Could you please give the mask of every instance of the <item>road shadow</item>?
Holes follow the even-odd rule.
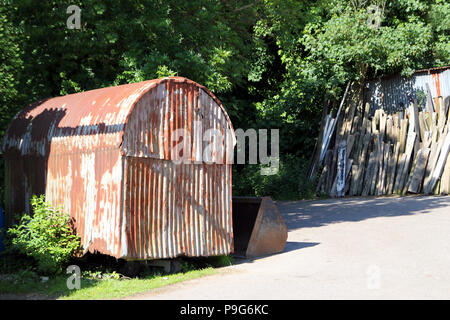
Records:
[[[356,222],[368,219],[380,217],[390,217],[403,216],[428,213],[437,208],[448,208],[450,213],[450,196],[408,196],[406,197],[368,197],[331,199],[312,201],[278,201],[277,205],[281,214],[286,222],[289,231],[304,228],[319,227],[335,223],[346,222]]]
[[[256,257],[252,258],[247,258],[240,256],[233,256],[233,265],[237,265],[245,263],[253,263],[254,261],[273,256],[275,256],[289,252],[290,252],[302,249],[319,245],[321,243],[315,242],[305,242],[287,241],[285,247],[285,248],[282,252],[271,254]]]
[[[287,241],[283,253],[288,252],[294,251],[305,248],[316,246],[320,244],[319,242],[301,242],[291,241]]]

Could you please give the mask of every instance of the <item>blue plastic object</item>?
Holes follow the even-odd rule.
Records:
[[[4,225],[4,220],[2,208],[0,206],[0,229],[3,229]],[[3,232],[0,232],[0,253],[4,250],[3,239]]]

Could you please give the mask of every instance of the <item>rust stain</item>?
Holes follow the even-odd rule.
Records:
[[[439,73],[434,73],[433,72],[432,77],[434,84],[434,85],[436,89],[438,98],[440,95],[441,97],[441,90]]]

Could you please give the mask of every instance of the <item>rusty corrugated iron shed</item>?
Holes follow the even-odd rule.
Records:
[[[156,259],[176,257],[180,255],[197,256],[227,254],[233,251],[231,191],[231,164],[228,160],[235,143],[233,128],[227,113],[217,98],[203,86],[182,77],[172,77],[100,89],[40,101],[27,107],[14,118],[4,137],[2,147],[4,153],[6,177],[6,210],[10,224],[14,213],[29,212],[29,199],[34,194],[45,194],[48,201],[56,206],[61,206],[73,219],[85,251],[98,252],[119,258],[134,259]],[[173,150],[178,142],[173,135],[176,129],[186,129],[192,138],[191,163],[176,164]],[[203,133],[212,127],[223,133],[224,138],[214,150],[211,161],[205,163],[201,153],[208,141],[203,141]]]

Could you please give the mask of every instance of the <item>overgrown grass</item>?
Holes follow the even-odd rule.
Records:
[[[190,271],[183,273],[168,275],[156,275],[143,278],[138,278],[122,280],[113,279],[101,280],[90,280],[91,282],[87,284],[86,288],[82,287],[78,290],[72,292],[67,296],[61,297],[64,299],[107,299],[124,297],[149,290],[184,281],[216,273],[217,271],[210,267],[209,268]]]
[[[138,274],[132,278],[121,273],[124,269],[124,261],[120,261],[110,257],[98,255],[93,255],[84,260],[72,261],[72,263],[79,265],[82,272],[80,289],[69,290],[67,284],[68,277],[72,274],[65,275],[63,274],[46,277],[39,273],[31,260],[23,256],[11,256],[0,255],[0,298],[21,299],[81,299],[85,300],[98,299],[110,299],[121,298],[179,282],[214,274],[218,272],[215,268],[232,265],[231,257],[225,256],[183,259],[181,265],[181,272],[173,274],[165,274],[162,269],[141,265]]]
[[[41,277],[25,272],[21,272],[16,274],[0,276],[0,298],[4,295],[11,298],[28,298],[30,297],[42,299],[65,299],[74,300],[109,299],[120,298],[183,281],[213,274],[217,272],[213,267],[168,275],[160,274],[155,274],[143,277],[113,279],[115,278],[101,279],[82,277],[80,289],[69,290],[66,283],[68,277],[60,276],[51,277],[48,281],[43,282]]]

